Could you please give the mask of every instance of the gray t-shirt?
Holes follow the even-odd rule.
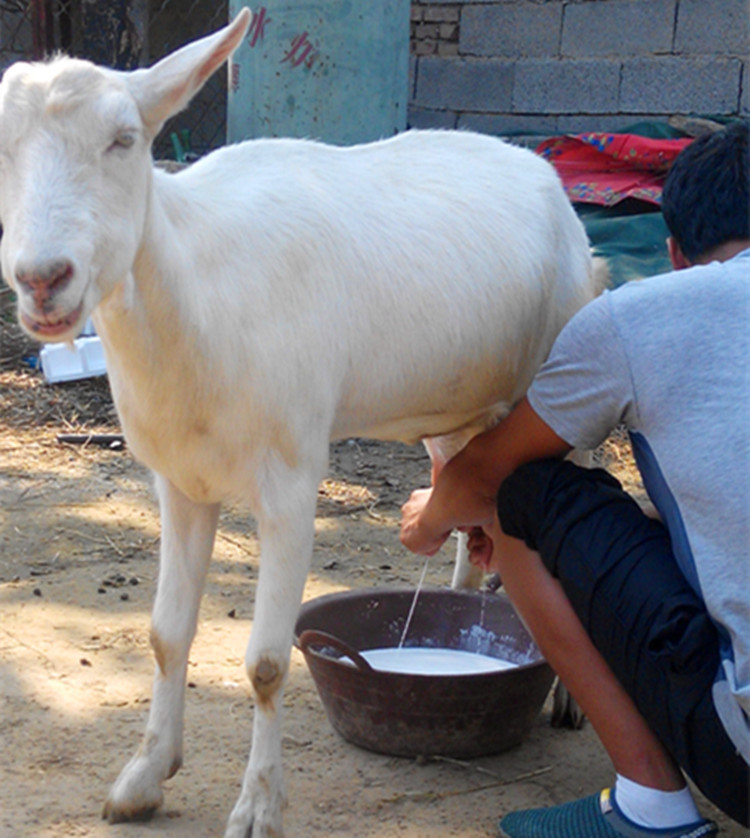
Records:
[[[724,727],[746,761],[750,762],[750,249],[721,264],[717,262],[630,283],[593,301],[577,314],[563,330],[527,395],[537,414],[565,441],[578,448],[595,448],[621,423],[628,429],[645,488],[669,530],[675,556],[684,575],[703,600],[721,635],[723,660],[714,687],[713,698]]]

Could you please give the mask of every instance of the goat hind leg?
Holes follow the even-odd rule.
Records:
[[[457,532],[457,542],[456,555],[451,586],[454,590],[477,590],[481,585],[484,575],[483,570],[471,564],[469,560],[468,541],[468,534],[461,532]]]
[[[432,465],[432,481],[433,485],[444,465],[464,447],[478,433],[496,424],[509,411],[506,405],[499,405],[487,416],[482,424],[466,428],[448,435],[424,439],[423,443],[430,457]],[[484,571],[469,562],[468,535],[458,531],[456,554],[451,586],[455,590],[476,590],[481,586],[484,575]]]
[[[431,481],[433,485],[446,462],[466,444],[471,435],[459,433],[452,435],[424,439],[423,443],[430,457],[431,463]],[[477,589],[481,584],[483,574],[481,570],[470,564],[467,546],[468,537],[465,533],[457,532],[457,548],[451,587],[455,589]]]
[[[199,607],[212,550],[219,514],[219,505],[202,505],[189,500],[167,480],[157,475],[156,481],[159,495],[162,524],[159,576],[152,616],[151,642],[157,662],[154,679],[153,694],[145,735],[137,752],[123,769],[111,789],[102,814],[110,823],[149,819],[164,799],[160,783],[175,774],[182,762],[182,739],[185,687],[188,653],[195,633]]]

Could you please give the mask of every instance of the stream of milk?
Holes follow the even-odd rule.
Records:
[[[429,556],[427,556],[424,563],[418,584],[411,604],[400,640],[398,648],[400,649],[403,647],[414,613],[419,595],[422,588],[429,561]]]
[[[445,648],[423,647],[403,647],[408,633],[423,584],[429,561],[426,557],[404,626],[398,647],[379,648],[362,651],[361,654],[374,669],[388,672],[433,675],[457,675],[499,671],[514,668],[517,664],[476,652]],[[478,629],[483,630],[487,592],[483,591]]]

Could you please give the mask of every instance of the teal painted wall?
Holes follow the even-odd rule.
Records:
[[[250,137],[306,137],[344,145],[387,137],[405,129],[408,101],[410,0],[295,0],[269,0],[254,8],[254,17],[245,39],[232,58],[229,71],[227,138],[230,143]],[[240,0],[230,0],[230,16],[234,16],[244,3]]]

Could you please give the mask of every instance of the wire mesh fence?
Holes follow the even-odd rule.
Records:
[[[185,43],[219,28],[227,22],[228,0],[109,0],[105,3],[94,0],[0,0],[0,72],[16,60],[38,60],[62,52],[120,69],[148,66]],[[210,79],[191,104],[188,110],[169,121],[155,143],[154,155],[158,158],[191,158],[225,143],[227,86],[226,73],[219,71]]]

